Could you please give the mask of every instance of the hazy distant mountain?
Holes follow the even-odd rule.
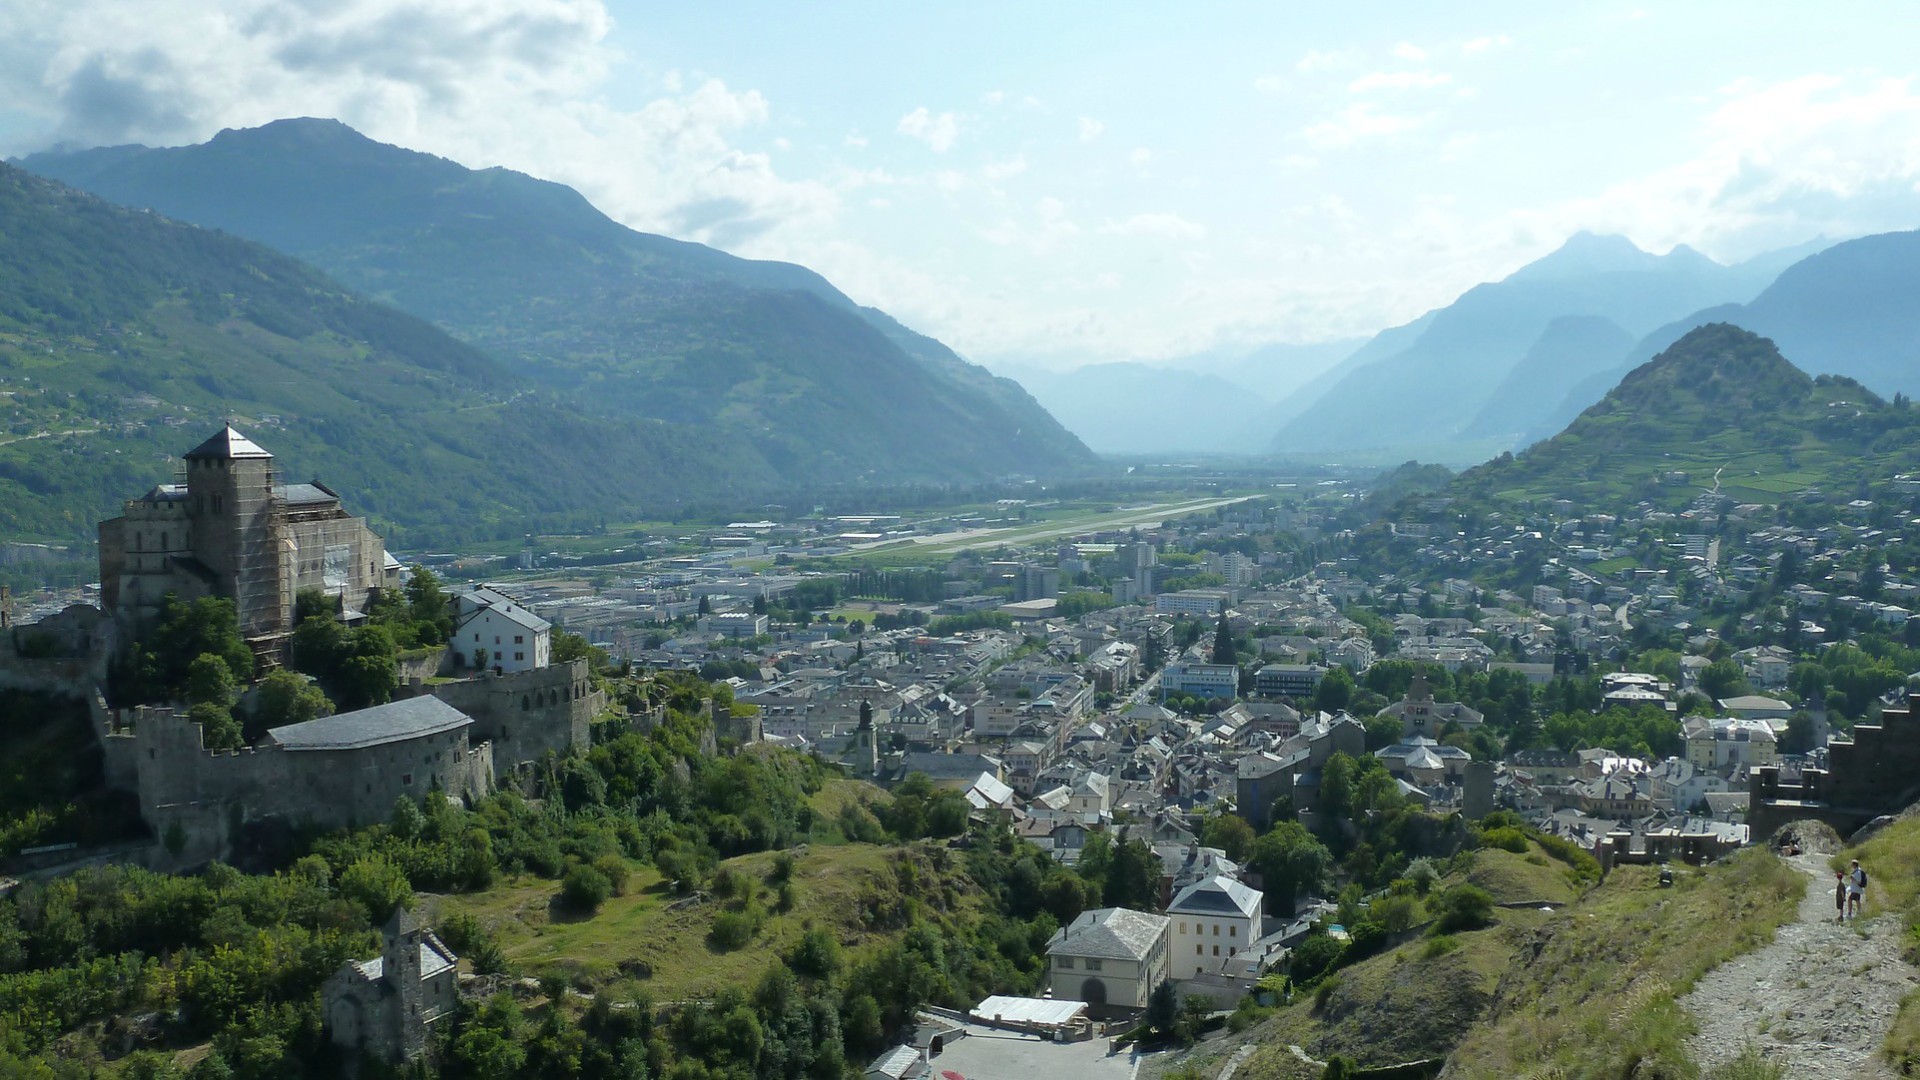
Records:
[[[992,375],[877,311],[859,308],[816,273],[795,265],[743,260],[704,246],[632,231],[604,216],[572,189],[502,169],[470,170],[450,161],[374,142],[336,121],[289,120],[220,134],[206,144],[168,149],[127,147],[32,156],[25,167],[123,203],[245,236],[308,260],[350,285],[427,319],[592,413],[714,429],[794,483],[978,480],[1012,473],[1051,473],[1091,466],[1093,455],[1015,384]]]
[[[1236,442],[1248,408],[1258,403],[1251,388],[1217,376],[1138,363],[1095,364],[1063,372],[1035,370],[1016,373],[1019,380],[1053,416],[1096,452],[1121,454],[1181,451],[1234,452],[1263,452],[1265,448]]]
[[[1027,388],[1052,415],[1096,451],[1119,454],[1173,452],[1264,453],[1272,425],[1262,420],[1278,401],[1296,396],[1361,344],[1353,340],[1310,345],[1272,344],[1250,349],[1224,349],[1160,361],[1091,364],[1064,371],[1004,366],[1001,370]]]
[[[1518,454],[1505,455],[1460,475],[1449,492],[1465,501],[1514,502],[1569,499],[1590,509],[1611,509],[1646,501],[1665,506],[1683,506],[1705,492],[1716,492],[1735,501],[1775,503],[1809,486],[1838,491],[1920,467],[1920,409],[1890,404],[1853,380],[1831,376],[1815,379],[1783,357],[1773,342],[1738,326],[1715,322],[1689,331],[1660,354],[1636,368],[1562,432]]]
[[[1765,286],[1775,268],[1765,263],[1725,267],[1684,246],[1660,256],[1641,251],[1625,238],[1580,233],[1552,253],[1498,282],[1476,286],[1450,305],[1432,313],[1410,343],[1361,350],[1378,358],[1356,368],[1350,359],[1343,377],[1307,409],[1286,422],[1272,441],[1281,452],[1328,452],[1446,444],[1498,426],[1516,434],[1534,427],[1561,399],[1504,396],[1499,414],[1511,422],[1491,426],[1490,405],[1509,377],[1550,386],[1558,377],[1544,374],[1515,375],[1536,347],[1542,350],[1526,366],[1541,370],[1559,363],[1589,371],[1601,367],[1590,340],[1544,336],[1555,320],[1572,315],[1607,320],[1633,339],[1691,311],[1752,296]],[[1572,354],[1555,351],[1573,345]]]
[[[1613,373],[1621,357],[1635,344],[1633,337],[1608,318],[1588,315],[1559,317],[1551,321],[1504,380],[1494,389],[1478,415],[1462,432],[1469,437],[1515,433],[1540,412],[1541,403],[1564,401],[1573,387],[1600,373]]]

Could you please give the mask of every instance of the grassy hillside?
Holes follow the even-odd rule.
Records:
[[[1619,867],[1593,889],[1580,889],[1560,865],[1535,847],[1525,855],[1482,849],[1438,887],[1463,881],[1488,889],[1498,902],[1549,901],[1567,905],[1551,912],[1537,907],[1497,910],[1491,927],[1439,937],[1423,936],[1342,970],[1236,1039],[1205,1048],[1173,1067],[1212,1077],[1239,1042],[1256,1047],[1235,1074],[1237,1080],[1294,1080],[1319,1074],[1302,1066],[1291,1045],[1322,1061],[1340,1054],[1368,1068],[1447,1056],[1447,1076],[1460,1078],[1696,1076],[1682,1046],[1690,1023],[1676,1001],[1705,970],[1768,941],[1777,926],[1793,917],[1806,879],[1767,852],[1752,851],[1705,870],[1677,866],[1674,887],[1659,888],[1655,867]]]
[[[1014,473],[1055,473],[1094,465],[1092,455],[1015,384],[999,379],[877,311],[862,308],[804,266],[739,259],[708,247],[632,231],[607,218],[571,189],[503,169],[469,170],[453,162],[373,142],[335,121],[288,120],[249,130],[223,132],[206,145],[156,150],[132,147],[29,158],[27,166],[117,201],[238,233],[309,261],[355,288],[436,323],[587,414],[666,420],[690,430],[713,428],[716,445],[736,445],[784,481],[794,483],[982,480]],[[689,490],[712,481],[692,474],[676,478]]]
[[[610,899],[591,917],[570,914],[555,882],[525,877],[506,880],[481,893],[426,898],[424,911],[434,920],[456,911],[471,915],[492,933],[514,971],[565,975],[576,985],[604,985],[624,979],[638,980],[656,1002],[707,999],[725,987],[751,986],[797,945],[808,928],[824,928],[856,959],[877,944],[898,940],[907,929],[896,916],[910,895],[927,918],[965,917],[979,910],[980,895],[944,851],[850,844],[812,847],[794,858],[791,873],[793,905],[780,910],[773,852],[727,859],[720,868],[749,883],[751,902],[767,911],[766,923],[745,946],[723,948],[711,938],[716,917],[748,903],[743,897],[677,897],[652,867],[637,870],[623,895]]]
[[[1507,455],[1460,475],[1450,493],[1496,504],[1570,499],[1592,510],[1612,510],[1644,501],[1679,507],[1710,491],[1740,502],[1778,502],[1808,487],[1842,493],[1920,465],[1920,414],[1903,402],[1887,403],[1854,381],[1831,377],[1813,379],[1784,359],[1771,342],[1733,325],[1714,324],[1693,330],[1656,358],[1630,373],[1607,397],[1580,415],[1564,432],[1519,454]]]

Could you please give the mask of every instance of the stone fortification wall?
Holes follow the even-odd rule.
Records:
[[[431,685],[420,688],[474,718],[473,741],[491,741],[496,775],[506,775],[525,763],[536,761],[549,749],[561,757],[591,746],[590,721],[606,709],[606,694],[593,686],[588,661],[578,660],[541,669],[503,674],[488,672],[460,682]]]
[[[493,770],[491,745],[470,745],[467,730],[450,731],[350,750],[289,750],[270,744],[236,750],[204,750],[201,726],[165,708],[140,707],[110,740],[130,740],[138,771],[137,790],[142,816],[164,841],[177,824],[189,851],[212,857],[221,854],[238,838],[232,832],[245,822],[274,817],[333,829],[386,821],[396,798],[403,794],[419,799],[436,786],[453,798],[476,799],[491,789]]]
[[[0,688],[52,694],[66,697],[85,698],[104,682],[115,642],[115,631],[111,620],[95,607],[78,604],[36,623],[14,626],[0,630]]]
[[[1796,819],[1821,819],[1845,836],[1876,817],[1899,812],[1920,797],[1920,718],[1915,715],[1915,704],[1920,698],[1911,696],[1906,705],[1885,710],[1879,724],[1856,724],[1851,742],[1829,742],[1827,770],[1805,769],[1794,779],[1783,777],[1778,766],[1759,766],[1752,771],[1751,806],[1748,819],[1751,835],[1757,841],[1768,837],[1781,826]]]

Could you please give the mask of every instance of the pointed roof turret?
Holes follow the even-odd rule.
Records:
[[[246,458],[271,459],[272,455],[228,424],[223,429],[183,456],[188,460],[230,460]]]

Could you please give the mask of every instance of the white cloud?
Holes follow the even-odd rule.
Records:
[[[1082,231],[1068,218],[1065,204],[1057,197],[1047,196],[1035,203],[1033,220],[1024,223],[1005,217],[994,225],[980,231],[982,237],[994,245],[1022,247],[1036,255],[1050,254]]]
[[[1486,52],[1494,49],[1507,47],[1512,44],[1512,40],[1506,33],[1497,35],[1477,37],[1464,42],[1461,47],[1461,53],[1470,56]]]
[[[1399,58],[1415,62],[1424,62],[1428,56],[1428,51],[1409,42],[1400,42],[1393,50],[1393,55]]]
[[[1208,233],[1206,227],[1177,214],[1167,213],[1144,213],[1133,215],[1122,220],[1105,222],[1096,231],[1103,235],[1126,236],[1147,236],[1178,240],[1197,240],[1205,238]]]
[[[945,153],[954,145],[959,133],[959,119],[953,112],[932,113],[926,106],[920,106],[902,117],[896,127],[899,133],[925,143],[934,153]]]
[[[1349,105],[1328,119],[1304,129],[1301,133],[1311,145],[1322,150],[1348,147],[1365,140],[1399,134],[1418,126],[1423,120],[1419,117],[1384,113],[1374,103],[1362,101]]]
[[[990,162],[981,169],[982,177],[990,182],[998,182],[1026,172],[1030,168],[1023,154],[1000,162]]]
[[[1143,168],[1153,160],[1154,156],[1153,152],[1147,147],[1136,147],[1129,153],[1129,162],[1137,168]]]
[[[1309,50],[1295,65],[1296,72],[1307,73],[1335,70],[1349,65],[1352,61],[1351,55],[1342,51],[1331,51]]]
[[[981,99],[983,104],[990,106],[995,106],[1004,102],[1007,96],[1005,92],[1000,90],[992,90],[983,94]]]
[[[1105,123],[1089,117],[1081,116],[1078,121],[1078,138],[1081,143],[1090,143],[1099,137],[1105,129]]]
[[[843,143],[846,147],[854,149],[866,149],[869,145],[869,140],[857,132],[850,132],[843,138]]]
[[[1350,83],[1348,88],[1351,93],[1367,93],[1377,91],[1415,90],[1432,89],[1448,85],[1453,80],[1449,74],[1422,70],[1389,72],[1379,71],[1368,73]]]

